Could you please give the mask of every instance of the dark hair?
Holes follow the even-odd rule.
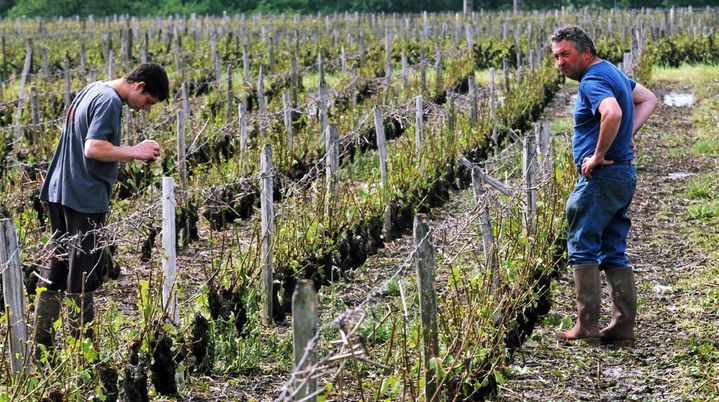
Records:
[[[167,74],[163,67],[158,64],[152,63],[143,63],[136,67],[134,70],[124,77],[127,82],[134,83],[144,82],[145,86],[142,92],[148,93],[156,98],[160,101],[163,101],[169,97],[169,82]]]
[[[579,27],[575,26],[567,26],[557,30],[552,34],[551,39],[553,43],[557,43],[563,40],[567,40],[571,42],[573,46],[578,52],[582,53],[585,49],[589,49],[592,55],[596,55],[596,50],[594,42],[589,34]]]

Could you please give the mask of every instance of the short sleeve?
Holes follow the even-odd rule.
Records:
[[[117,136],[117,131],[120,126],[122,106],[120,100],[103,97],[98,97],[89,115],[90,119],[88,127],[86,139],[94,139],[103,140],[115,143]]]
[[[587,98],[588,103],[591,107],[592,114],[596,115],[598,109],[602,101],[608,98],[615,97],[608,83],[600,78],[596,77],[589,77],[581,82],[581,90]]]

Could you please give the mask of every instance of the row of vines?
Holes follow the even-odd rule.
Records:
[[[414,284],[399,277],[383,284],[380,296],[361,304],[363,313],[343,315],[346,305],[336,284],[348,280],[378,250],[409,231],[414,216],[445,205],[452,194],[471,185],[471,170],[458,162],[462,155],[509,185],[518,186],[517,135],[526,136],[562,82],[548,49],[550,33],[559,25],[580,24],[595,36],[601,57],[620,64],[641,82],[647,82],[655,63],[716,62],[715,10],[657,10],[397,15],[253,16],[79,19],[0,20],[0,215],[12,218],[17,227],[28,301],[43,287],[36,272],[48,261],[49,224],[38,193],[62,126],[65,104],[88,82],[120,77],[144,60],[162,64],[170,77],[171,99],[149,111],[123,113],[123,142],[131,144],[149,138],[162,144],[161,160],[153,164],[129,162],[121,167],[101,245],[114,255],[106,261],[109,275],[91,339],[71,339],[58,321],[60,355],[53,361],[28,362],[22,374],[12,374],[6,358],[0,361],[0,400],[148,400],[149,396],[185,394],[200,398],[240,400],[286,398],[293,374],[291,323],[292,295],[299,280],[310,279],[321,295],[322,323],[316,355],[331,358],[334,340],[349,334],[363,350],[362,359],[332,358],[334,374],[316,373],[324,398],[335,400],[418,399],[426,383],[418,358],[423,353]],[[493,288],[483,251],[454,245],[439,259],[438,274],[446,279],[439,291],[440,357],[433,366],[440,399],[482,399],[496,390],[503,366],[549,306],[549,282],[562,261],[562,206],[574,176],[565,141],[557,141],[554,171],[540,185],[536,223],[528,229],[515,193],[500,196],[492,213],[502,283]],[[180,310],[179,323],[162,308],[162,261],[160,200],[163,175],[177,179],[178,279],[175,290]],[[263,317],[262,268],[267,259],[259,210],[261,181],[271,176],[274,205],[271,252],[273,266],[272,311]],[[330,133],[338,133],[336,174],[329,181],[326,164]],[[262,172],[259,155],[270,144],[273,170]],[[378,148],[378,124],[385,130],[386,162]],[[10,317],[0,319],[0,332],[5,335]],[[1,336],[0,349],[7,354],[7,336]],[[477,217],[470,213],[465,223],[471,227]]]

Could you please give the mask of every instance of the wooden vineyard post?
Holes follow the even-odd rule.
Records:
[[[63,72],[64,82],[64,94],[65,106],[66,110],[69,109],[71,101],[72,101],[71,96],[71,88],[70,65],[70,59],[66,55],[64,66],[65,67]]]
[[[2,273],[2,283],[4,300],[6,308],[5,312],[8,316],[10,365],[12,374],[20,374],[23,370],[28,353],[27,338],[27,326],[25,320],[26,301],[24,295],[23,275],[21,265],[16,231],[13,220],[9,218],[0,219],[0,266]]]
[[[388,176],[386,162],[387,155],[385,134],[381,112],[380,112],[378,107],[375,106],[373,110],[374,112],[374,118],[377,144],[379,152],[379,158],[381,178],[381,192],[385,207],[384,216],[383,234],[386,242],[391,238],[392,226],[391,207],[389,204],[389,199]]]
[[[436,291],[435,292],[435,261],[434,252],[431,242],[431,236],[428,231],[426,224],[422,223],[419,216],[415,216],[413,227],[414,240],[416,249],[416,269],[422,325],[423,345],[423,366],[425,374],[425,401],[431,401],[437,390],[437,385],[433,371],[430,367],[430,360],[439,356]]]
[[[15,118],[15,138],[17,142],[22,138],[23,132],[23,128],[20,122],[22,115],[23,104],[25,93],[25,88],[29,75],[31,69],[33,48],[32,39],[28,39],[26,46],[26,55],[23,67],[18,96],[18,101]]]
[[[163,254],[162,258],[163,276],[163,289],[162,293],[163,309],[175,324],[179,324],[179,311],[176,301],[176,288],[175,284],[176,274],[176,238],[175,215],[174,180],[172,177],[163,177],[162,186],[162,210],[163,214],[162,233]]]
[[[231,64],[227,64],[227,82],[226,105],[226,121],[231,122],[232,120],[234,107],[233,102],[234,97],[233,90],[232,68]]]
[[[240,164],[241,168],[244,168],[247,150],[247,141],[248,137],[247,128],[247,112],[245,104],[242,103],[238,105],[238,122],[240,130]]]
[[[526,219],[526,226],[527,232],[530,236],[534,232],[537,209],[537,191],[536,162],[536,147],[534,137],[530,135],[524,138],[523,167],[524,182],[526,197],[525,211]]]
[[[292,298],[293,353],[295,366],[295,370],[300,371],[304,370],[313,364],[315,360],[315,352],[308,352],[303,362],[302,360],[308,345],[315,336],[318,330],[318,302],[317,297],[312,280],[304,279],[297,282]],[[294,386],[300,387],[299,388],[294,400],[317,401],[316,395],[317,387],[316,379],[311,379],[309,373],[305,376],[299,374]],[[312,396],[308,399],[303,399],[310,396]]]
[[[325,136],[327,131],[328,121],[327,98],[327,89],[324,75],[324,71],[322,55],[320,52],[318,56],[319,90],[319,105],[318,105],[320,125],[320,144],[326,143]]]
[[[267,108],[265,99],[264,84],[264,68],[261,64],[259,68],[259,73],[257,86],[258,100],[258,110],[260,114],[266,113]]]
[[[292,121],[290,97],[289,91],[286,89],[284,89],[283,94],[283,113],[285,129],[286,129],[287,146],[290,151],[293,147],[293,142]]]
[[[424,138],[423,127],[423,122],[424,110],[423,99],[422,95],[416,96],[416,103],[415,136],[415,147],[416,157],[419,159],[421,156],[421,149]]]
[[[353,112],[356,110],[357,104],[358,91],[357,87],[358,77],[358,68],[356,64],[352,66],[352,77],[351,81],[352,91],[351,109]]]
[[[326,135],[326,159],[325,163],[326,171],[326,192],[325,215],[329,222],[331,223],[332,211],[338,200],[336,172],[339,168],[339,158],[338,145],[339,141],[338,126],[334,124],[328,126],[328,132]]]
[[[272,149],[270,144],[267,144],[262,148],[260,165],[261,171],[261,237],[262,241],[261,252],[262,273],[261,290],[262,300],[261,317],[264,324],[268,326],[272,325],[273,299],[273,254],[272,250],[274,229],[273,184],[273,174]]]
[[[490,200],[489,195],[484,188],[484,179],[480,168],[476,166],[472,168],[472,182],[475,201],[480,206],[481,210],[479,219],[484,251],[486,260],[486,267],[490,270],[492,277],[492,285],[495,292],[499,289],[499,266],[495,246],[490,214],[489,215]],[[481,203],[484,201],[483,206]]]
[[[242,56],[243,64],[243,71],[245,83],[250,81],[250,63],[249,48],[249,44],[246,42],[244,42],[243,47],[243,52]]]
[[[499,152],[498,135],[497,131],[496,116],[496,106],[495,83],[495,69],[490,67],[489,72],[489,98],[490,118],[492,130],[491,135],[493,141],[494,149],[494,153],[496,156]]]
[[[185,119],[189,119],[191,117],[189,100],[188,85],[186,81],[183,81],[181,85],[182,99],[182,109],[184,116]]]
[[[478,124],[478,98],[476,85],[475,80],[473,76],[469,76],[468,79],[469,92],[470,102],[470,122],[472,127],[476,127]]]
[[[537,125],[536,132],[539,153],[538,156],[540,177],[543,179],[551,177],[553,174],[553,162],[551,153],[552,143],[551,132],[548,123],[544,121]]]
[[[427,73],[426,75],[427,62],[423,51],[421,52],[420,61],[420,89],[422,94],[425,94],[427,90]]]
[[[39,103],[37,89],[35,86],[31,86],[30,92],[31,98],[31,109],[32,123],[35,128],[38,129],[40,124]]]
[[[437,94],[441,94],[444,92],[443,79],[443,65],[441,49],[438,43],[435,43],[435,69],[436,74],[435,89]]]
[[[113,79],[114,74],[113,67],[113,63],[114,53],[112,49],[109,49],[108,53],[107,76],[107,80],[109,81]]]
[[[405,91],[409,91],[410,85],[409,66],[408,59],[406,55],[402,55],[401,57],[401,61],[402,67],[401,73],[403,81],[403,87]]]

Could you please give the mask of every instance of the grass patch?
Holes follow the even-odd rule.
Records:
[[[690,179],[687,184],[686,196],[691,199],[712,199],[719,191],[719,185],[716,180],[716,177],[714,173],[708,173],[696,176]]]
[[[680,83],[695,83],[710,80],[719,80],[719,66],[707,65],[697,65],[683,64],[678,68],[655,66],[652,72],[652,76],[653,80]]]

